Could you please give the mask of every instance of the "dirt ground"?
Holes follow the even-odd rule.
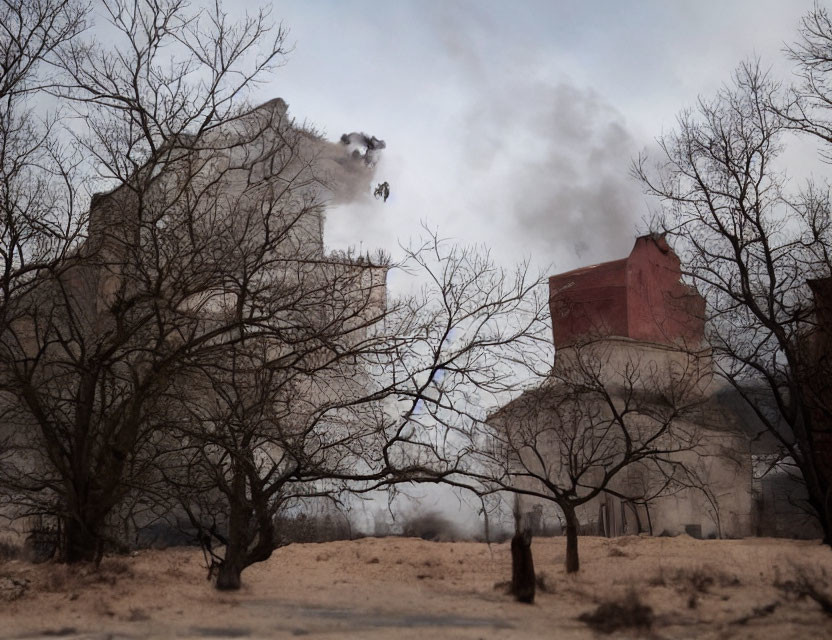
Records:
[[[616,630],[611,637],[692,638],[832,638],[832,616],[825,614],[817,601],[774,584],[794,584],[801,573],[832,596],[832,550],[817,543],[767,539],[700,541],[684,537],[672,538],[627,537],[612,539],[585,537],[580,539],[582,567],[578,575],[566,576],[562,567],[565,542],[562,538],[534,540],[534,563],[547,588],[532,605],[516,604],[497,584],[510,578],[510,546],[463,542],[441,543],[409,538],[366,539],[318,544],[295,544],[277,551],[270,560],[244,572],[244,587],[239,593],[218,593],[207,581],[201,551],[192,548],[140,552],[132,557],[105,558],[99,571],[53,564],[32,565],[16,560],[0,565],[0,580],[26,588],[16,600],[0,602],[0,636],[7,638],[245,638],[364,638],[368,639],[449,638],[591,638],[599,636],[577,617],[594,610],[605,600],[622,598],[632,590],[653,612],[652,629]]]

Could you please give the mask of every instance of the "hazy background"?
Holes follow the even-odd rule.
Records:
[[[781,50],[795,39],[800,18],[812,5],[811,0],[702,0],[698,2],[529,0],[515,2],[479,0],[278,0],[237,0],[224,7],[233,17],[269,5],[273,19],[288,28],[291,51],[285,66],[253,92],[256,104],[281,96],[296,119],[312,124],[335,141],[345,132],[362,131],[387,141],[374,182],[389,181],[392,195],[386,203],[374,200],[370,192],[349,205],[330,208],[325,241],[330,248],[386,249],[396,256],[398,243],[419,234],[422,221],[445,237],[488,245],[501,262],[511,263],[528,256],[535,265],[556,272],[627,255],[637,230],[655,203],[646,199],[629,174],[631,161],[639,152],[652,149],[658,136],[674,127],[677,112],[712,94],[725,82],[740,61],[758,55],[777,77],[788,78],[789,64]],[[816,156],[808,145],[789,147],[790,172],[801,174]],[[100,18],[96,36],[105,42],[109,31]],[[191,0],[197,8],[209,0]]]
[[[396,250],[397,244],[418,233],[421,221],[460,241],[486,243],[501,261],[512,262],[526,256],[557,271],[627,255],[637,227],[652,205],[629,175],[629,163],[639,151],[651,148],[657,136],[673,127],[677,111],[716,91],[743,58],[758,55],[784,77],[789,65],[780,51],[795,38],[799,19],[811,5],[810,1],[665,2],[553,2],[395,2],[291,0],[273,3],[273,16],[289,28],[294,51],[273,81],[258,88],[257,100],[283,96],[296,118],[314,123],[332,139],[356,129],[380,137],[388,142],[375,181],[389,180],[392,197],[384,204],[368,195],[363,202],[333,209],[329,214],[326,243],[334,249],[352,245]]]

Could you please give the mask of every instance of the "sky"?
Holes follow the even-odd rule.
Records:
[[[652,151],[657,137],[673,128],[677,112],[719,89],[741,60],[757,55],[777,74],[785,77],[789,68],[781,49],[795,38],[800,17],[812,6],[810,1],[669,2],[463,1],[396,2],[287,0],[273,3],[273,17],[288,27],[292,50],[285,65],[251,97],[256,102],[282,96],[295,119],[312,123],[333,140],[345,132],[364,131],[387,142],[374,182],[389,181],[392,193],[386,204],[367,195],[352,204],[333,208],[327,216],[326,243],[331,248],[389,249],[396,257],[398,244],[419,236],[422,223],[457,242],[484,244],[505,265],[527,258],[552,273],[627,255],[654,203],[630,176],[630,163],[639,152]],[[248,0],[241,5],[254,10],[260,3]]]
[[[254,90],[249,99],[257,104],[279,97],[287,101],[291,115],[337,141],[343,133],[362,131],[387,141],[372,184],[388,181],[391,195],[385,203],[371,197],[372,187],[351,203],[329,207],[324,240],[329,249],[355,248],[371,253],[381,248],[399,258],[399,245],[416,241],[425,227],[459,243],[484,245],[505,266],[525,259],[548,274],[626,256],[658,202],[645,196],[630,174],[631,163],[641,152],[656,157],[656,138],[673,130],[678,112],[717,91],[740,62],[757,55],[776,77],[789,78],[789,64],[782,49],[796,38],[800,18],[812,7],[812,0],[631,1],[503,0],[265,0],[274,20],[289,30],[287,63]],[[233,18],[258,9],[264,0],[237,0],[224,5]],[[816,154],[809,145],[791,147],[789,159],[797,167]],[[107,27],[99,22],[96,26],[100,40],[107,41]],[[190,0],[195,8],[210,0]]]

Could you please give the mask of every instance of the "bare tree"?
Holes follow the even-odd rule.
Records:
[[[646,503],[673,487],[674,479],[685,465],[680,455],[694,449],[701,438],[697,425],[691,422],[701,405],[706,378],[699,355],[668,348],[657,354],[640,353],[638,348],[610,339],[591,341],[560,349],[551,377],[541,386],[527,392],[490,417],[488,435],[492,446],[481,450],[483,467],[495,470],[485,486],[556,504],[564,514],[567,540],[566,571],[579,571],[578,540],[578,509],[604,493],[635,503]]]
[[[125,46],[106,52],[70,33],[53,49],[58,75],[49,82],[49,90],[72,106],[89,127],[75,132],[75,142],[88,151],[97,173],[112,180],[113,191],[93,199],[87,240],[73,253],[59,256],[59,267],[38,275],[30,290],[6,303],[13,317],[3,329],[3,388],[8,398],[7,418],[16,428],[3,479],[18,501],[60,516],[63,560],[89,560],[100,554],[108,518],[131,484],[125,470],[142,468],[139,460],[159,425],[157,402],[183,367],[237,339],[244,327],[256,334],[274,288],[266,273],[282,247],[303,243],[309,232],[296,220],[319,220],[308,160],[303,160],[303,132],[292,127],[281,103],[253,112],[239,109],[245,88],[282,56],[283,29],[263,48],[269,22],[263,13],[238,25],[230,25],[218,5],[213,15],[190,15],[183,3],[103,2]],[[182,66],[167,73],[159,59],[166,44],[180,49]],[[248,298],[229,300],[225,292],[231,278],[245,275]],[[225,312],[229,303],[245,309],[245,316]],[[265,129],[282,144],[262,144]],[[42,193],[27,199],[48,206]]]
[[[828,444],[831,413],[822,388],[828,389],[829,371],[819,356],[818,341],[824,330],[816,312],[827,303],[817,296],[813,303],[809,281],[829,279],[832,221],[827,190],[812,184],[801,193],[790,190],[786,175],[776,166],[784,143],[784,132],[796,126],[803,127],[814,110],[801,97],[784,111],[779,87],[754,62],[740,66],[731,83],[710,100],[700,99],[696,109],[680,114],[676,131],[661,139],[661,158],[654,171],[642,156],[633,170],[648,192],[660,198],[665,208],[655,221],[681,259],[683,271],[705,299],[709,339],[720,374],[737,390],[768,433],[782,447],[786,461],[797,466],[806,484],[808,500],[829,542],[832,529],[832,479]],[[815,67],[807,57],[804,68],[808,88],[815,87],[820,101],[822,88],[814,74],[825,67]]]
[[[324,256],[321,238],[325,184],[318,164],[319,138],[291,122],[280,99],[251,110],[244,104],[245,89],[282,60],[285,30],[270,31],[266,13],[232,25],[218,5],[210,12],[190,13],[182,2],[102,1],[114,31],[115,47],[107,50],[72,33],[59,41],[46,89],[80,118],[70,132],[89,169],[113,189],[92,199],[86,239],[74,252],[60,254],[55,268],[34,278],[32,289],[9,300],[15,318],[2,329],[2,380],[6,421],[14,432],[2,474],[3,491],[26,512],[54,514],[61,524],[61,557],[70,562],[99,558],[117,519],[127,521],[139,503],[152,512],[154,503],[175,497],[191,518],[219,566],[217,587],[236,588],[246,565],[266,559],[279,542],[273,518],[287,502],[320,494],[331,496],[346,482],[359,492],[404,481],[450,482],[462,463],[447,456],[447,444],[484,417],[488,401],[517,387],[518,371],[539,364],[525,351],[545,334],[545,297],[523,268],[512,274],[499,270],[485,253],[449,247],[435,237],[409,252],[404,271],[421,270],[428,285],[418,293],[387,304],[383,287],[384,267],[353,256]],[[173,69],[159,58],[167,46],[178,51]]]
[[[406,270],[424,285],[418,293],[387,299],[383,281],[388,267],[366,259],[332,256],[316,262],[310,271],[308,259],[294,258],[309,273],[281,291],[280,302],[266,322],[276,326],[271,334],[242,339],[175,386],[177,397],[185,400],[169,453],[162,458],[162,474],[191,519],[216,567],[218,589],[239,589],[243,569],[266,558],[284,541],[275,519],[288,505],[302,505],[315,497],[339,501],[344,490],[362,493],[409,482],[445,482],[465,487],[465,454],[453,445],[484,415],[483,395],[507,393],[521,379],[512,369],[536,360],[525,351],[548,329],[542,319],[546,303],[537,281],[529,280],[522,269],[512,276],[496,268],[488,257],[476,251],[450,246],[431,235],[425,244],[410,250],[407,260],[392,267]]]
[[[83,176],[79,170],[79,155],[60,136],[60,108],[50,108],[44,95],[54,78],[49,66],[57,49],[80,34],[85,26],[86,6],[73,1],[34,0],[30,1],[6,0],[0,4],[0,331],[5,331],[15,320],[14,301],[30,292],[44,274],[61,270],[64,259],[82,242],[85,224]],[[6,468],[17,452],[11,441],[13,433],[8,424],[0,428],[0,468]],[[5,509],[9,495],[0,492],[3,518],[14,518],[21,510],[13,508]],[[0,382],[0,393],[5,390]],[[3,406],[8,398],[3,396]]]
[[[4,0],[0,5],[0,156],[0,257],[2,264],[0,275],[0,310],[4,322],[9,300],[35,281],[39,273],[55,267],[77,243],[84,226],[82,183],[78,179],[78,159],[72,148],[62,144],[58,134],[59,113],[37,107],[54,78],[47,70],[56,50],[80,35],[85,26],[86,6],[73,1],[23,0]]]
[[[826,8],[818,3],[803,17],[798,33],[798,40],[786,49],[789,58],[796,63],[795,73],[798,81],[788,88],[784,96],[765,105],[783,119],[784,126],[795,131],[812,135],[826,145],[832,143],[832,125],[829,115],[832,104],[832,86],[829,81],[832,67],[832,21]],[[823,158],[827,163],[831,158],[828,153],[828,147],[820,150]]]
[[[236,340],[214,354],[210,361],[199,361],[190,373],[180,376],[172,388],[178,403],[171,397],[172,437],[159,445],[165,455],[157,463],[178,504],[185,510],[217,572],[216,586],[220,589],[239,589],[243,570],[254,563],[265,561],[284,540],[275,520],[288,506],[319,498],[337,500],[346,479],[362,479],[362,466],[377,442],[372,422],[362,420],[361,400],[368,392],[364,363],[377,342],[367,331],[384,318],[384,277],[387,266],[366,260],[318,259],[299,253],[285,256],[279,268],[288,270],[261,325],[270,327],[268,331],[244,331]]]

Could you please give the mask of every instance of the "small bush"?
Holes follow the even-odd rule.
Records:
[[[802,566],[793,566],[795,575],[794,579],[782,581],[778,578],[775,582],[775,586],[788,596],[798,599],[809,598],[818,604],[826,615],[832,616],[832,591],[829,586],[827,572],[822,568],[818,569]]]
[[[712,586],[726,587],[731,586],[737,586],[741,583],[736,576],[728,574],[719,569],[709,566],[691,568],[679,568],[669,571],[663,568],[647,582],[651,586],[673,586],[682,591],[707,594]]]
[[[29,583],[27,579],[18,577],[4,576],[0,576],[0,601],[11,602],[20,598],[26,593]]]
[[[698,593],[708,593],[709,589],[716,583],[717,577],[711,572],[703,568],[696,568],[694,569],[679,569],[673,581],[683,587],[686,587],[691,590]]]
[[[24,546],[25,554],[30,561],[37,564],[46,562],[54,556],[58,547],[58,531],[56,527],[40,526],[32,530],[27,537]]]
[[[137,622],[149,620],[150,616],[141,608],[130,608],[129,613],[127,620],[131,622]]]
[[[293,517],[283,516],[275,517],[275,523],[278,533],[279,541],[281,545],[293,543],[315,543],[354,539],[353,531],[347,518],[341,514],[311,515],[303,513]]]
[[[134,574],[130,562],[121,558],[104,558],[98,566],[90,564],[77,565],[49,564],[48,569],[43,576],[42,589],[47,592],[72,592],[93,585],[103,585],[114,586],[121,580],[134,578]]]
[[[555,591],[554,585],[546,572],[541,571],[536,573],[535,581],[537,590],[538,590],[544,593],[554,593]]]
[[[577,618],[596,631],[607,634],[626,629],[636,629],[649,630],[652,625],[654,618],[652,608],[644,604],[634,590],[630,590],[624,597],[604,601],[592,612],[588,612],[581,615]]]
[[[21,546],[12,543],[4,540],[0,540],[0,562],[4,562],[20,558],[23,550]]]
[[[616,547],[611,547],[608,552],[608,556],[613,557],[630,557],[627,553]]]
[[[402,535],[406,537],[416,537],[432,541],[451,541],[459,539],[459,536],[455,526],[446,518],[436,512],[414,513],[403,523]]]
[[[741,617],[732,621],[733,624],[744,625],[753,620],[766,617],[774,613],[774,612],[781,604],[778,600],[767,605],[756,607],[753,608],[750,614]]]
[[[126,560],[119,558],[108,558],[102,562],[99,568],[100,572],[116,576],[121,576],[132,577],[132,572],[130,564]]]
[[[43,589],[48,592],[61,592],[67,590],[68,584],[70,582],[66,565],[53,565],[48,568],[50,569],[46,576],[46,577]]]
[[[502,581],[495,582],[493,586],[494,590],[501,591],[506,594],[510,593],[511,587],[511,581],[506,580]]]

